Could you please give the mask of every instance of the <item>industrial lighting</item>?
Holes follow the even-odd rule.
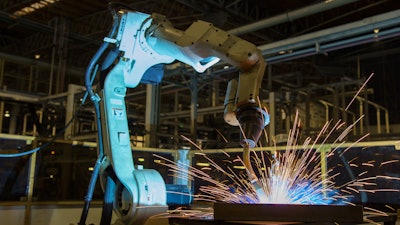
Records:
[[[157,159],[155,159],[154,162],[157,163],[161,163],[161,160]]]
[[[7,110],[6,109],[4,116],[5,117],[10,117],[10,112]]]
[[[245,166],[233,166],[234,169],[238,169],[243,170],[245,169]]]
[[[21,17],[19,16],[24,16],[42,8],[43,8],[51,4],[53,4],[59,1],[60,0],[41,0],[33,3],[29,6],[23,8],[14,12],[13,15],[14,16]]]
[[[35,54],[34,58],[37,60],[40,59],[41,55],[39,54]]]
[[[278,52],[278,54],[283,55],[284,54],[291,53],[294,51],[290,49],[291,50],[284,51],[286,50],[282,50]]]
[[[139,163],[140,162],[144,162],[146,160],[143,158],[138,158]]]
[[[374,39],[375,37],[376,41],[379,41],[378,36],[379,38],[379,34],[378,33],[380,32],[379,28],[376,28],[373,30],[374,34]]]
[[[209,163],[205,163],[199,162],[197,163],[196,164],[196,165],[202,167],[207,167],[211,165]]]
[[[93,171],[94,169],[94,167],[89,167],[88,169],[89,171]]]

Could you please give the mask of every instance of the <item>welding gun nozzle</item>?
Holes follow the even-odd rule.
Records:
[[[237,117],[243,132],[241,135],[241,139],[240,143],[243,148],[246,145],[251,148],[255,147],[261,135],[264,128],[269,122],[269,116],[265,110],[260,108],[253,105],[241,107],[240,106],[236,114]]]

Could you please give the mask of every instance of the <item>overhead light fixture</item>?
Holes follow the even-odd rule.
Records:
[[[293,50],[291,49],[287,50],[282,50],[278,52],[279,55],[288,54],[293,52]]]
[[[37,10],[41,9],[48,6],[49,5],[53,4],[59,1],[60,0],[42,0],[35,2],[30,5],[20,9],[20,10],[15,11],[12,15],[18,17],[24,16],[28,14],[32,13]]]
[[[202,167],[207,167],[211,165],[208,163],[199,162],[197,163],[196,164],[196,165]]]
[[[378,28],[376,28],[373,30],[375,41],[379,41],[379,35],[380,29]]]
[[[245,170],[246,169],[245,166],[239,166],[237,165],[232,167],[235,169]]]
[[[10,117],[10,113],[7,109],[4,114],[4,117]]]

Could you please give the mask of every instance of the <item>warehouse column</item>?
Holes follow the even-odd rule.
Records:
[[[194,140],[194,142],[197,138],[197,114],[198,94],[198,82],[196,74],[193,74],[190,79],[191,102],[190,107],[190,132],[192,140]]]
[[[67,98],[66,109],[65,124],[66,124],[73,118],[74,112],[74,102],[75,94],[77,90],[77,86],[72,84],[69,84],[68,87],[68,93]],[[74,123],[71,123],[70,125],[66,127],[64,134],[64,139],[69,141],[74,134]]]
[[[145,128],[146,132],[145,137],[145,146],[148,147],[156,147],[157,137],[156,137],[159,117],[159,113],[160,91],[160,87],[161,86],[157,85],[148,84],[147,87],[146,91],[146,95]]]
[[[0,88],[4,89],[3,84],[4,68],[4,59],[1,59],[0,57]],[[4,112],[4,101],[0,101],[0,133],[2,133],[2,128]]]

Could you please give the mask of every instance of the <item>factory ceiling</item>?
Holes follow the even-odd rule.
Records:
[[[343,81],[349,77],[356,78],[368,76],[372,72],[389,73],[376,79],[375,87],[383,92],[375,97],[379,103],[390,108],[393,113],[400,109],[399,103],[392,104],[386,99],[391,96],[391,101],[396,100],[400,103],[400,98],[395,90],[399,83],[399,60],[400,40],[399,21],[394,21],[400,12],[390,13],[400,8],[400,2],[396,0],[304,0],[300,1],[284,0],[232,0],[136,0],[122,2],[130,9],[147,13],[155,12],[165,15],[176,28],[184,30],[195,20],[205,20],[220,28],[231,32],[263,48],[267,62],[273,66],[271,80],[264,79],[269,89],[289,88],[302,89],[318,83],[324,83],[328,86],[333,83]],[[42,94],[57,94],[67,90],[67,84],[72,83],[82,85],[85,68],[111,27],[112,18],[108,8],[108,1],[95,0],[2,0],[0,4],[0,57],[12,63],[27,65],[11,68],[6,64],[0,85],[10,90],[29,92],[42,92]],[[37,77],[42,82],[50,82],[46,74],[50,72],[56,75],[50,91],[34,88],[28,81],[32,65],[48,69],[39,71]],[[164,78],[165,88],[186,87],[188,79],[182,79],[182,75],[172,73]],[[379,19],[385,23],[383,28],[371,26],[377,15],[383,15]],[[215,78],[225,81],[231,77],[230,73],[216,73]],[[350,34],[363,24],[368,31]],[[354,26],[342,31],[343,26],[357,22]],[[398,113],[390,116],[400,123]],[[204,82],[209,82],[212,78],[203,76]],[[384,68],[386,63],[394,68]],[[298,49],[294,50],[294,44],[299,44]],[[268,52],[272,47],[276,52]],[[383,85],[378,82],[388,82]]]
[[[235,1],[213,0],[198,1],[194,0],[147,0],[143,1],[125,1],[126,5],[134,10],[149,13],[155,12],[166,15],[176,28],[184,29],[197,19],[209,21],[219,28],[239,33],[236,29],[267,18],[281,16],[281,20],[275,23],[269,22],[257,29],[242,31],[240,36],[258,45],[266,44],[363,19],[369,17],[388,12],[399,8],[399,2],[394,0],[366,0],[362,1],[350,0],[320,1],[311,0],[297,1],[284,0],[280,1],[267,1],[243,0]],[[64,42],[69,56],[76,61],[74,66],[85,66],[84,57],[90,56],[109,31],[112,20],[111,15],[107,9],[107,1],[95,0],[80,1],[67,0],[3,0],[0,6],[1,37],[0,42],[1,51],[32,58],[36,54],[40,54],[43,60],[50,60],[52,50],[55,41]],[[293,12],[300,9],[305,9],[294,15]],[[56,35],[65,38],[65,40],[59,40]],[[39,7],[42,3],[43,7]]]

